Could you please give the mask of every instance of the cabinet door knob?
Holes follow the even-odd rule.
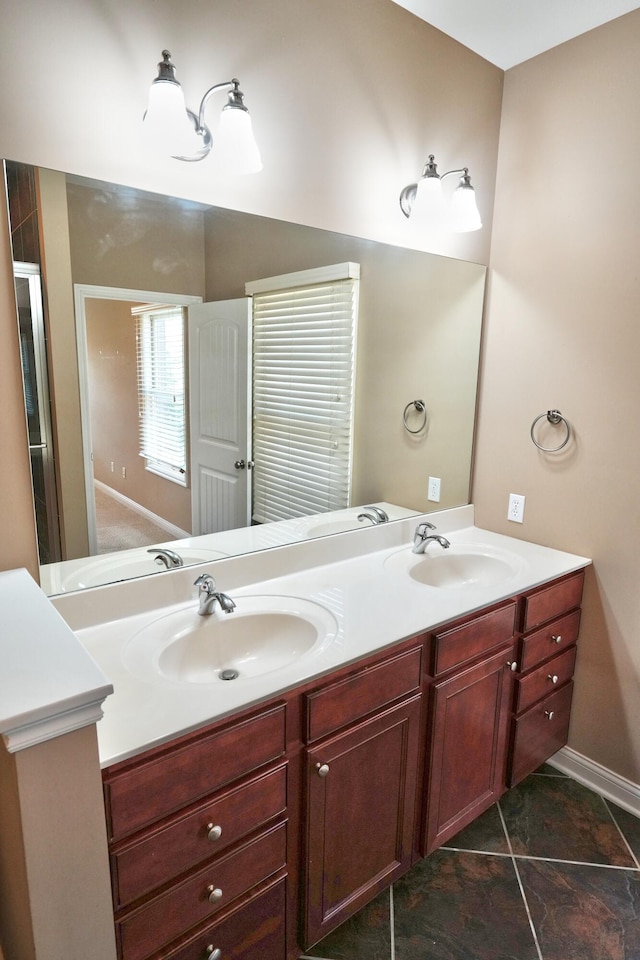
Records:
[[[548,720],[552,720],[554,716],[554,712],[552,709],[551,711],[545,710],[544,713]]]
[[[516,661],[509,661],[508,660],[507,665],[512,672],[516,672],[518,668],[518,665]]]
[[[218,902],[222,898],[223,894],[222,890],[213,886],[214,885],[209,885],[207,888],[209,902],[213,904]]]
[[[222,956],[222,952],[220,948],[216,948],[211,944],[206,947],[205,954],[207,960],[219,960]]]
[[[551,640],[557,644],[560,644],[562,641],[562,636],[560,635],[552,635]]]
[[[559,678],[558,675],[548,675],[547,677],[554,685],[558,683]]]
[[[328,764],[324,764],[316,763],[316,769],[319,777],[326,777],[328,774],[330,769]]]
[[[219,839],[222,833],[222,827],[219,825],[215,825],[212,823],[208,823],[206,828],[207,830],[207,837],[209,841],[213,842]]]

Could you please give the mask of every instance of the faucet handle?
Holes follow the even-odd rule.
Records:
[[[434,530],[436,529],[435,525],[427,521],[419,523],[416,529],[416,534],[421,536],[425,535],[427,530]]]
[[[205,573],[198,576],[194,582],[194,586],[197,586],[201,592],[211,593],[215,592],[216,588],[215,582],[213,578],[210,574]]]

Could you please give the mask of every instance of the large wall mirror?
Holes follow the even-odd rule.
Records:
[[[485,275],[485,266],[142,191],[6,161],[6,173],[43,587],[52,594],[167,569],[173,560],[147,552],[159,544],[175,548],[185,562],[199,562],[362,526],[362,507],[380,504],[390,519],[465,504],[469,497]],[[225,517],[215,529],[194,525],[191,471],[182,482],[153,469],[140,454],[140,316],[183,308],[187,341],[197,304],[249,303],[247,380],[251,381],[251,300],[246,298],[247,284],[340,264],[356,264],[359,278],[348,503],[325,517],[302,515],[259,525],[252,519],[251,472],[244,468],[248,507],[240,522]],[[230,382],[225,356],[201,368],[197,380],[220,385],[215,415],[234,462],[251,463],[252,407],[245,412],[248,451],[235,447],[234,430],[224,427]],[[184,403],[187,410],[195,404],[188,351],[185,346]],[[439,500],[428,500],[429,477],[439,478]],[[195,447],[187,415],[187,448]]]

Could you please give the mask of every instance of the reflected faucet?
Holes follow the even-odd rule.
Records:
[[[367,505],[357,517],[358,521],[361,521],[365,519],[369,519],[373,525],[389,521],[389,516],[383,509],[373,505]]]
[[[183,566],[184,562],[181,556],[171,549],[158,547],[160,548],[150,548],[146,552],[154,555],[154,560],[161,565],[163,565],[166,569]]]
[[[450,548],[450,542],[443,536],[436,534],[429,534],[428,531],[436,529],[434,525],[428,522],[423,522],[418,525],[414,535],[413,552],[417,554],[423,554],[430,542],[435,541],[444,549]]]
[[[227,614],[232,612],[236,606],[235,602],[225,594],[217,590],[215,582],[212,576],[208,574],[201,574],[193,584],[199,588],[198,598],[199,602],[198,614],[202,616],[211,615],[214,611],[216,603],[219,603],[221,609]]]

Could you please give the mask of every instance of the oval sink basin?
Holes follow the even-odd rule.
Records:
[[[517,571],[518,567],[514,558],[473,546],[453,545],[444,551],[438,544],[433,544],[425,554],[414,554],[409,548],[394,554],[384,562],[388,569],[406,573],[416,582],[429,586],[441,588],[491,587],[510,579]]]
[[[154,573],[165,572],[166,568],[156,562],[147,547],[128,551],[90,558],[66,574],[62,579],[61,588],[64,592],[145,576]],[[225,558],[227,554],[212,550],[188,548],[176,549],[186,566]]]
[[[283,597],[237,597],[235,610],[228,614],[218,611],[208,616],[199,616],[196,603],[188,609],[179,610],[153,621],[131,638],[123,652],[124,665],[129,671],[146,680],[162,680],[181,683],[208,684],[234,680],[250,680],[285,667],[301,658],[326,647],[337,635],[338,625],[332,614],[319,604],[295,598]]]
[[[358,521],[356,516],[338,519],[322,521],[315,521],[307,526],[304,532],[305,538],[313,538],[336,534],[336,533],[347,532],[359,529],[366,524]],[[371,526],[370,521],[365,526]]]

